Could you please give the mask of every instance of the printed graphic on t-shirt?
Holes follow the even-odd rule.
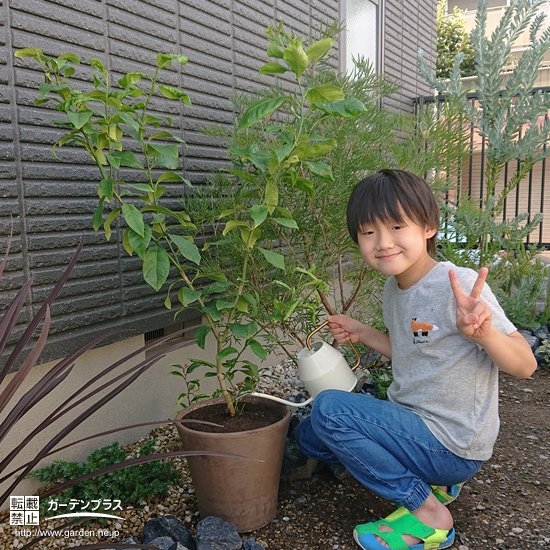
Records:
[[[410,325],[413,336],[413,344],[428,343],[430,334],[430,333],[439,330],[435,324],[429,322],[423,321],[419,321],[417,318],[413,318]]]

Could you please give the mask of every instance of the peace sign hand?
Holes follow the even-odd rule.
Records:
[[[479,272],[471,292],[469,295],[465,294],[460,284],[455,270],[450,270],[449,273],[450,284],[456,301],[456,325],[458,330],[466,337],[472,339],[480,339],[488,335],[491,327],[492,315],[488,305],[480,299],[480,296],[488,274],[488,270],[485,266]]]

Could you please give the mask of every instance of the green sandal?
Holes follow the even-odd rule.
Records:
[[[457,499],[464,485],[464,482],[456,484],[447,487],[447,491],[442,490],[439,486],[430,486],[431,489],[434,495],[440,502],[446,506]]]
[[[401,507],[384,519],[356,526],[353,533],[354,539],[363,550],[433,550],[449,548],[454,543],[455,535],[454,527],[449,530],[431,528],[421,522],[405,508]],[[405,543],[402,537],[405,533],[424,541],[410,546]],[[388,526],[393,531],[379,531],[382,525]],[[383,540],[388,546],[384,546],[379,539]]]

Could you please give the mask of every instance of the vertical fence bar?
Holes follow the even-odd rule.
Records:
[[[468,180],[468,197],[471,197],[472,193],[473,168],[473,162],[475,142],[475,129],[473,123],[474,122],[470,122],[470,127],[469,158],[469,164],[468,173],[469,171]],[[473,108],[475,100],[471,99],[472,106]]]
[[[527,208],[527,215],[528,213],[527,223],[530,223],[531,219],[531,208],[532,204],[533,186],[533,168],[531,168],[528,178],[528,185]],[[531,238],[530,232],[526,238],[526,244],[530,244]]]
[[[544,215],[544,207],[545,185],[546,159],[546,155],[544,155],[541,164],[540,194],[540,211]],[[539,235],[538,240],[539,244],[543,242],[544,236],[545,221],[544,216],[539,226]],[[546,124],[549,118],[548,113],[545,113],[544,122]],[[543,151],[546,152],[547,148],[547,143],[545,142],[543,146]]]

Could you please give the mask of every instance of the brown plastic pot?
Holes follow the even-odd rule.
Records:
[[[291,417],[291,410],[282,404],[264,399],[247,396],[246,401],[248,407],[257,404],[279,412],[279,420],[269,425],[245,431],[218,433],[193,429],[193,424],[176,424],[184,450],[197,451],[213,451],[242,456],[247,458],[237,458],[210,456],[206,455],[187,457],[188,463],[201,517],[216,516],[234,524],[238,532],[249,532],[268,524],[276,517],[280,476],[287,433]],[[198,408],[223,403],[223,399],[218,398],[200,402],[180,412],[176,418],[181,421]]]

